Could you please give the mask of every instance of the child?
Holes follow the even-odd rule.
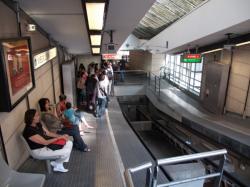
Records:
[[[72,104],[69,102],[67,102],[66,105],[66,110],[64,112],[64,116],[74,125],[80,125],[81,121],[81,118],[78,116],[77,115],[75,111],[76,110],[72,108]]]
[[[79,125],[83,123],[86,127],[91,129],[94,128],[94,127],[88,124],[84,117],[82,112],[77,112],[75,111],[77,110],[72,108],[72,104],[69,102],[67,102],[66,105],[66,110],[64,112],[64,116],[74,125]],[[81,126],[80,127],[81,129]]]

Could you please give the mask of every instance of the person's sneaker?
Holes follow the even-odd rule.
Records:
[[[54,166],[53,171],[57,172],[61,172],[65,173],[69,171],[70,170],[63,168],[65,167],[55,167]]]
[[[56,162],[55,161],[51,161],[50,164],[53,168],[54,167],[56,166]]]
[[[84,152],[90,152],[92,150],[90,148],[86,148],[85,147]]]

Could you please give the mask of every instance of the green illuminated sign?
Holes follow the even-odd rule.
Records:
[[[186,63],[201,63],[201,58],[202,60],[201,54],[183,54],[185,55],[181,55],[181,62]]]

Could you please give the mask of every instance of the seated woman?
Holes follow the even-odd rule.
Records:
[[[47,127],[49,131],[53,132],[57,132],[61,131],[62,127],[62,124],[60,120],[56,116],[53,112],[50,106],[50,100],[47,98],[41,98],[39,101],[39,105],[41,113],[41,119],[45,124]]]
[[[50,102],[48,98],[41,98],[39,101],[39,103],[42,114],[41,120],[45,123],[48,128],[52,128],[50,127],[55,126],[59,127],[63,123],[62,128],[57,130],[57,133],[62,134],[68,134],[68,135],[73,137],[73,147],[81,151],[86,152],[90,151],[90,150],[86,144],[84,142],[80,134],[79,127],[71,124],[69,120],[65,119],[62,114],[60,119],[50,112],[49,108],[49,104]]]
[[[40,117],[38,112],[34,109],[30,109],[25,112],[25,115],[24,120],[26,124],[25,128],[23,132],[23,135],[33,153],[37,155],[42,157],[42,156],[46,157],[47,156],[59,156],[59,158],[54,161],[51,162],[54,171],[63,172],[68,172],[68,169],[65,169],[63,165],[64,162],[68,162],[69,160],[72,148],[72,142],[68,140],[68,135],[64,134],[65,135],[61,135],[51,132],[43,126],[40,122]],[[60,139],[64,139],[66,140],[66,144],[64,145],[62,149],[54,150],[49,149],[47,146]]]

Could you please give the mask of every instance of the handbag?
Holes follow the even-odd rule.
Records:
[[[66,143],[66,140],[62,138],[61,138],[57,140],[46,146],[50,149],[53,150],[58,150],[63,148]]]

